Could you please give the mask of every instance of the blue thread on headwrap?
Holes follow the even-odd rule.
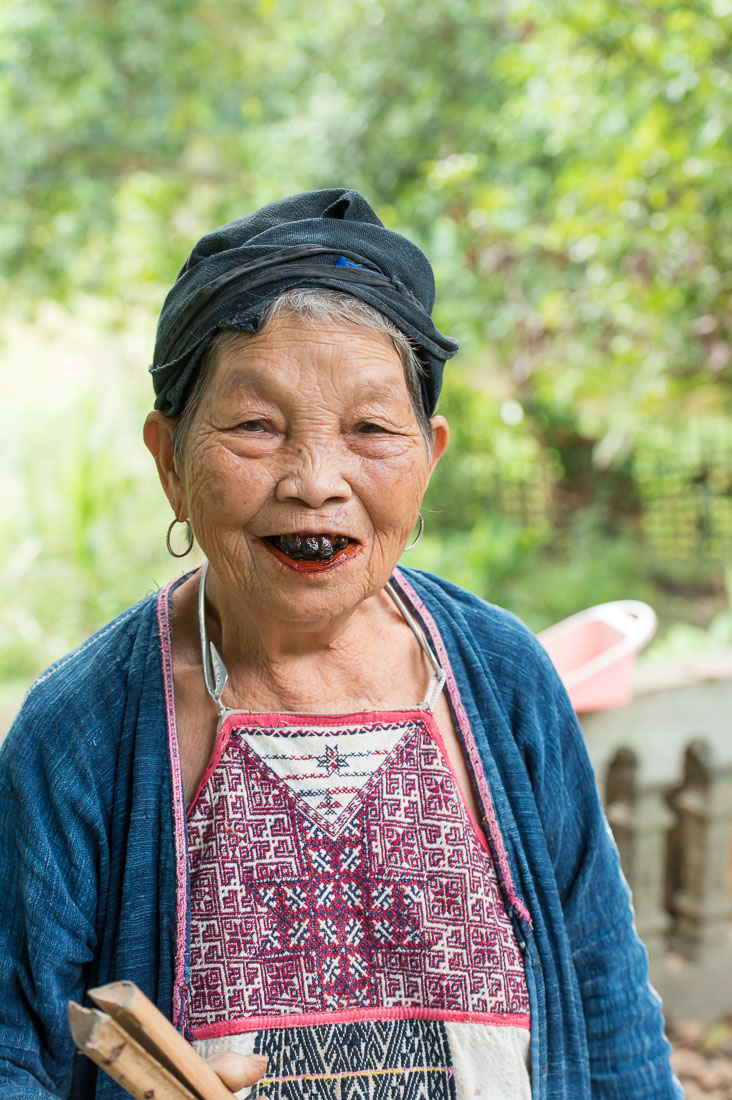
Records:
[[[362,265],[361,265],[348,260],[345,256],[339,256],[336,261],[335,266],[341,267],[345,267],[356,268],[360,270],[369,270]]]

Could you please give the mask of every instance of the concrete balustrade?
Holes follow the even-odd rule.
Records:
[[[668,1017],[674,1021],[695,1018],[711,1021],[732,1008],[732,651],[656,666],[638,665],[635,697],[629,706],[579,717],[633,897],[638,930],[648,949],[653,982],[663,998]]]

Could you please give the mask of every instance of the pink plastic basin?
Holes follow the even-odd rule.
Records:
[[[586,712],[618,707],[629,703],[633,695],[632,672],[636,654],[645,647],[655,634],[658,619],[650,606],[639,601],[621,600],[594,606],[570,617],[540,633],[538,638],[549,654],[566,688],[575,711]]]

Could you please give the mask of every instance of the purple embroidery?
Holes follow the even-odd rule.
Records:
[[[238,1031],[272,1022],[336,1014],[367,1018],[376,1010],[405,1017],[431,1015],[529,1027],[529,1004],[523,961],[500,894],[492,861],[474,829],[449,767],[437,744],[432,716],[414,711],[382,715],[371,723],[311,716],[311,728],[288,736],[282,716],[256,716],[257,725],[241,727],[242,715],[234,716],[225,749],[189,813],[192,987],[187,1020],[194,1037]],[[302,752],[303,738],[317,736],[324,737],[320,799],[331,776],[333,785],[343,784],[337,768],[329,768],[328,737],[337,737],[350,747],[362,735],[365,753],[354,764],[362,774],[367,769],[370,738],[378,735],[372,769],[337,820],[286,775],[288,747],[295,770],[311,765]],[[393,733],[392,741],[386,760],[383,747]]]

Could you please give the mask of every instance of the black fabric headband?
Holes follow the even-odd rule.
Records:
[[[166,299],[159,321],[152,373],[156,397],[155,407],[170,415],[177,415],[182,409],[199,368],[201,356],[212,333],[223,328],[255,332],[262,314],[277,297],[292,287],[323,286],[340,290],[366,301],[392,320],[414,343],[425,370],[422,387],[426,410],[432,414],[440,391],[444,362],[458,350],[457,343],[436,330],[430,315],[434,299],[434,281],[428,259],[411,241],[385,228],[359,192],[335,189],[307,193],[282,200],[207,234],[194,248]]]
[[[317,255],[333,254],[333,248],[316,245],[305,245],[282,250],[266,257],[236,267],[206,284],[192,297],[181,311],[167,335],[161,353],[165,359],[175,359],[184,347],[188,331],[192,326],[204,324],[207,314],[224,304],[239,297],[243,291],[249,292],[258,287],[285,279],[302,279],[306,285],[308,276],[323,276],[323,269],[313,264],[293,262]],[[342,267],[338,274],[340,280],[374,286],[392,286],[416,300],[404,285],[364,266],[369,262],[367,258],[347,250],[335,250],[344,258],[360,267]]]

